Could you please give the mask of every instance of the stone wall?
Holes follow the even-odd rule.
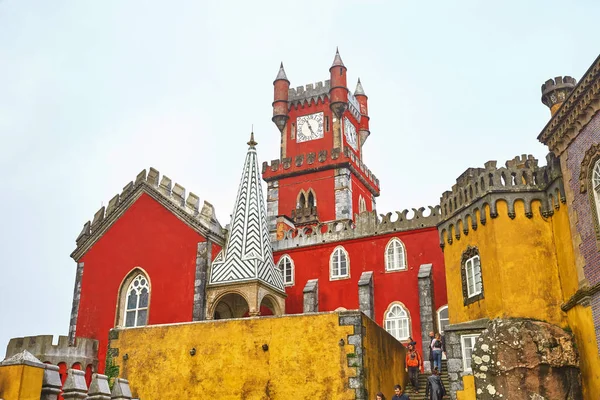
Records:
[[[462,375],[470,375],[472,372],[465,372],[463,365],[463,357],[461,340],[461,336],[479,334],[487,327],[489,320],[484,319],[458,324],[447,325],[444,332],[447,354],[447,360],[448,376],[450,383],[449,391],[452,399],[457,400],[456,392],[464,389]]]

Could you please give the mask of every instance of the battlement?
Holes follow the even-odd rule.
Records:
[[[293,106],[301,105],[305,103],[310,103],[311,101],[318,102],[318,100],[325,101],[325,98],[329,98],[329,92],[331,87],[330,80],[325,80],[327,81],[308,84],[304,86],[300,86],[295,89],[290,88],[288,91],[288,103],[290,108]]]
[[[412,217],[408,217],[410,210],[396,211],[396,219],[393,218],[393,213],[382,214],[378,217],[376,211],[366,211],[355,215],[355,222],[348,220],[342,220],[320,223],[314,226],[293,229],[285,232],[283,239],[272,242],[273,250],[280,251],[292,248],[315,245],[325,243],[342,241],[383,234],[435,227],[441,221],[440,206],[429,206],[429,214],[425,215],[426,208],[412,209],[413,213]]]
[[[577,80],[569,76],[565,76],[547,80],[541,87],[542,93],[542,103],[552,109],[553,106],[557,104],[562,104],[577,84]]]
[[[342,164],[346,164],[370,190],[375,196],[379,196],[379,180],[354,153],[346,147],[343,152],[338,148],[333,148],[329,154],[327,150],[322,150],[317,153],[313,152],[298,155],[293,158],[289,157],[281,159],[272,160],[270,165],[268,162],[263,162],[262,172],[264,181],[269,181],[295,175],[297,174],[335,168],[339,168]]]
[[[497,167],[497,161],[492,160],[485,163],[483,168],[469,168],[457,178],[456,183],[451,190],[443,193],[440,200],[440,204],[443,221],[438,227],[441,232],[447,229],[452,231],[458,240],[460,236],[459,223],[464,234],[468,234],[469,226],[473,229],[477,229],[477,220],[475,213],[479,214],[479,222],[484,225],[486,216],[482,210],[486,207],[490,207],[490,215],[493,219],[498,216],[496,202],[502,200],[508,203],[508,215],[511,219],[515,219],[514,203],[519,200],[525,202],[525,216],[532,219],[533,213],[531,207],[531,203],[536,200],[542,202],[542,215],[547,216],[553,215],[553,209],[559,209],[560,202],[565,203],[565,198],[559,161],[553,154],[549,153],[546,158],[548,165],[540,167],[537,159],[531,155],[521,155],[505,162],[505,167]],[[448,232],[449,243],[452,243],[452,235]]]
[[[207,236],[212,238],[218,243],[224,243],[223,229],[217,219],[213,205],[205,200],[200,210],[200,198],[195,194],[191,192],[186,196],[186,188],[177,183],[173,184],[172,180],[164,175],[160,180],[159,171],[151,167],[148,172],[144,169],[137,176],[135,180],[128,183],[120,194],[116,194],[109,202],[107,206],[102,206],[94,215],[93,220],[85,223],[83,229],[76,239],[77,247],[71,255],[77,261],[91,246],[130,205],[137,199],[142,192],[146,192],[183,220]]]
[[[91,364],[95,366],[97,363],[98,341],[93,339],[83,338],[76,338],[74,346],[69,346],[69,336],[58,336],[58,344],[53,344],[53,335],[40,335],[38,336],[33,336],[14,338],[9,341],[6,352],[6,359],[26,350],[42,362],[48,362],[55,365],[63,362],[70,366],[76,363],[80,363],[84,367]]]

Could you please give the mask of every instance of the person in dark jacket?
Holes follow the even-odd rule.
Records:
[[[392,398],[392,400],[410,400],[409,396],[403,393],[402,388],[398,383],[394,388],[395,394]]]
[[[441,400],[445,397],[447,393],[439,375],[439,371],[434,367],[432,375],[428,377],[427,381],[426,390],[426,394],[425,398],[428,400]]]

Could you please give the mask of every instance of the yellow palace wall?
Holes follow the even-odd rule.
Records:
[[[394,384],[406,381],[404,370],[405,347],[363,314],[358,312],[342,312],[196,322],[183,324],[161,325],[112,331],[110,346],[113,352],[118,348],[118,355],[114,358],[120,369],[120,376],[129,379],[133,395],[147,400],[173,398],[234,399],[285,399],[290,397],[312,399],[355,399],[355,391],[350,388],[350,377],[356,377],[364,364],[362,383],[371,399],[378,390],[385,390],[391,397]],[[357,326],[339,324],[344,315],[357,321]],[[360,339],[361,344],[358,349],[351,344]],[[196,355],[190,355],[191,348],[196,348]],[[268,345],[268,351],[263,350],[263,344]]]
[[[39,399],[41,393],[44,370],[43,368],[26,365],[10,365],[6,366],[0,366],[0,399],[9,400],[30,400]]]
[[[533,218],[526,218],[523,203],[518,201],[515,205],[516,219],[510,219],[506,202],[500,200],[497,204],[498,217],[492,219],[489,214],[489,208],[485,208],[487,225],[478,224],[477,230],[469,229],[468,235],[462,234],[462,225],[460,239],[454,239],[452,244],[445,243],[444,251],[450,323],[454,324],[484,318],[528,318],[542,320],[569,329],[573,332],[580,356],[580,363],[585,399],[595,399],[591,394],[600,393],[600,363],[590,307],[576,306],[565,313],[559,307],[578,290],[578,279],[574,258],[568,214],[566,205],[561,203],[552,216],[546,218],[541,215],[539,201],[532,204]],[[484,299],[466,306],[463,305],[461,270],[461,257],[468,245],[478,247],[480,256],[484,294]],[[470,396],[466,382],[463,396]]]

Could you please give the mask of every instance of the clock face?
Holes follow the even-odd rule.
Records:
[[[356,127],[351,122],[348,118],[344,118],[344,133],[347,141],[350,146],[355,150],[357,150],[357,136]]]
[[[297,131],[296,140],[298,143],[318,139],[324,137],[323,124],[324,114],[321,112],[303,116],[297,117]]]

